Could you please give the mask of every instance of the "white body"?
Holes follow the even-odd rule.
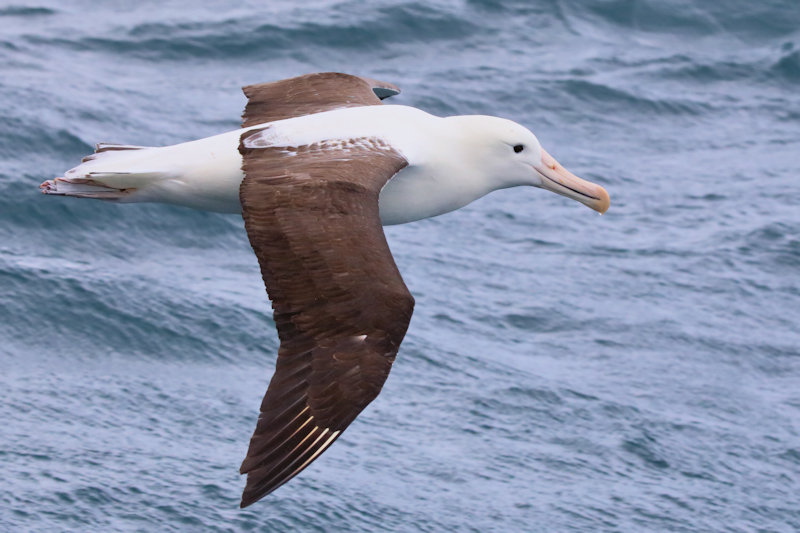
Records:
[[[380,194],[380,213],[383,224],[398,224],[437,215],[457,209],[496,189],[523,184],[519,179],[487,176],[484,160],[493,156],[486,152],[497,148],[485,144],[484,129],[499,130],[502,135],[520,135],[521,131],[535,139],[528,131],[511,121],[490,117],[437,117],[412,107],[384,105],[340,109],[273,122],[266,133],[252,136],[247,141],[262,146],[292,147],[330,139],[349,139],[368,136],[381,138],[404,156],[410,164],[387,183]],[[65,181],[86,178],[107,187],[134,190],[116,199],[121,202],[154,202],[171,203],[204,210],[240,213],[239,187],[243,177],[241,156],[238,150],[240,136],[245,131],[265,127],[258,125],[194,141],[163,147],[103,152],[67,172],[64,177]],[[55,180],[63,192],[54,189],[48,194],[67,194],[72,185]],[[492,122],[485,124],[475,124],[477,119]]]

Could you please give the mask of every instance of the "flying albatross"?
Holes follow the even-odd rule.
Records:
[[[243,88],[248,99],[240,130],[163,148],[102,144],[78,166],[40,186],[44,194],[129,202],[164,202],[212,211],[241,213],[272,304],[280,344],[274,373],[262,403],[258,422],[240,471],[248,475],[240,506],[249,506],[291,479],[323,453],[382,389],[409,323],[414,303],[389,250],[381,225],[406,223],[453,211],[495,190],[521,185],[540,187],[578,201],[603,214],[609,206],[609,195],[601,186],[582,180],[562,167],[526,128],[509,120],[486,116],[437,117],[410,106],[382,105],[381,100],[401,92],[394,84],[340,73],[318,73]]]

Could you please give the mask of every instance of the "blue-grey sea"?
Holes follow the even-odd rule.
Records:
[[[244,1],[0,0],[0,532],[98,531],[703,532],[795,532],[800,530],[800,2],[784,1],[618,0]],[[608,188],[612,206],[604,217],[568,199],[535,188],[504,189],[450,215],[386,229],[388,241],[416,303],[415,315],[384,390],[326,454],[290,483],[246,510],[237,509],[244,480],[238,473],[274,363],[278,344],[264,287],[240,217],[151,204],[124,205],[42,196],[36,186],[75,165],[99,141],[149,145],[173,144],[237,128],[245,99],[239,87],[316,71],[343,71],[394,82],[404,90],[393,102],[439,114],[492,114],[517,120],[535,132],[545,148],[571,171]]]

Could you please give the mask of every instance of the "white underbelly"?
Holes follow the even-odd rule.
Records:
[[[134,168],[124,170],[148,172],[156,170],[164,174],[161,179],[152,181],[123,200],[133,202],[156,202],[171,203],[203,210],[240,214],[239,189],[243,177],[241,155],[238,150],[242,129],[210,137],[167,147],[148,149],[131,153],[128,160]],[[488,191],[472,191],[466,182],[461,182],[458,187],[452,187],[456,172],[440,164],[437,168],[441,176],[432,175],[418,164],[405,167],[385,185],[380,194],[380,214],[383,225],[400,224],[434,216],[460,208]],[[273,123],[282,127],[275,132],[275,146],[290,146],[333,136],[321,126],[341,125],[341,121],[331,113],[324,125],[318,122],[326,113]],[[426,161],[416,141],[411,142],[399,135],[395,142],[404,148],[404,155],[410,159]],[[424,120],[441,120],[414,109],[414,116],[421,114]],[[340,112],[366,113],[361,107]],[[383,111],[398,113],[403,109],[387,109]],[[317,120],[313,128],[305,122]]]
[[[197,160],[197,165],[176,177],[160,181],[126,198],[126,202],[151,202],[170,203],[202,210],[224,213],[241,213],[239,190],[244,175],[241,169],[241,157],[236,150],[235,157],[213,160]],[[382,225],[395,225],[424,219],[460,208],[469,201],[443,201],[442,196],[453,193],[443,186],[441,193],[435,183],[424,183],[425,177],[420,175],[415,168],[406,167],[390,180],[380,193],[379,206]]]

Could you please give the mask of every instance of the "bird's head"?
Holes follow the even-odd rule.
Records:
[[[578,201],[602,214],[608,209],[610,201],[607,191],[601,186],[582,179],[568,171],[543,149],[535,135],[526,128],[512,121],[496,117],[482,116],[462,116],[449,118],[459,120],[462,132],[469,133],[465,136],[470,156],[470,163],[476,166],[485,178],[491,181],[490,186],[494,189],[523,185],[528,185],[545,189]]]

